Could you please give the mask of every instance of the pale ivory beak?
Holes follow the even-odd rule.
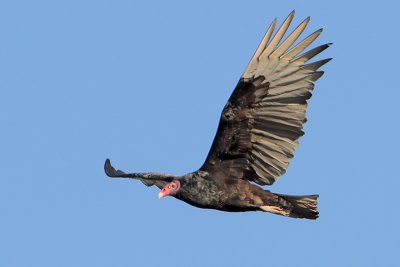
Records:
[[[164,194],[160,191],[158,194],[158,199],[160,199],[164,197]]]

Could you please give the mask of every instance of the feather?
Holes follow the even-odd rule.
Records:
[[[269,57],[271,53],[275,48],[281,40],[286,32],[294,16],[295,12],[293,11],[292,11],[285,20],[280,27],[277,32],[272,39],[270,43],[269,43],[261,54],[259,58],[260,61],[264,60],[268,57]]]
[[[290,50],[284,55],[281,57],[284,59],[289,59],[289,60],[295,57],[303,51],[320,35],[322,31],[322,29],[319,29],[310,35]]]
[[[275,18],[269,27],[263,38],[249,63],[244,72],[243,77],[250,77],[251,75],[250,73],[257,64],[259,56],[264,49],[266,45],[269,41],[275,28],[277,21],[277,19]]]
[[[291,63],[299,64],[303,64],[329,47],[332,44],[326,44],[319,46],[305,53],[298,57],[291,60]]]
[[[271,53],[270,57],[279,57],[283,55],[291,46],[298,38],[304,30],[309,22],[310,21],[310,17],[308,17],[288,36],[287,39],[272,53]]]

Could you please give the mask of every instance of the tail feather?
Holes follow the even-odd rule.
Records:
[[[317,219],[319,217],[319,213],[317,209],[317,200],[319,196],[319,195],[296,196],[278,194],[277,195],[290,202],[293,206],[288,216],[290,217],[297,218]]]

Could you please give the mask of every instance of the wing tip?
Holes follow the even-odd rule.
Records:
[[[109,158],[107,158],[104,165],[104,170],[107,176],[110,177],[118,177],[119,174],[121,174],[119,170],[118,172],[111,164],[111,162]]]
[[[104,170],[107,176],[111,177],[111,174],[110,176],[111,172],[110,171],[112,170],[112,166],[109,158],[108,157],[105,161],[104,166]]]
[[[330,58],[326,58],[324,64],[322,65],[326,65],[325,64],[330,62],[333,58],[332,57]]]
[[[301,24],[303,23],[307,23],[308,24],[311,19],[311,17],[309,16],[305,18]]]

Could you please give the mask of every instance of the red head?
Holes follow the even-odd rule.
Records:
[[[165,185],[161,190],[158,195],[159,200],[160,199],[166,196],[172,196],[176,194],[180,188],[180,182],[177,180],[175,180]]]

